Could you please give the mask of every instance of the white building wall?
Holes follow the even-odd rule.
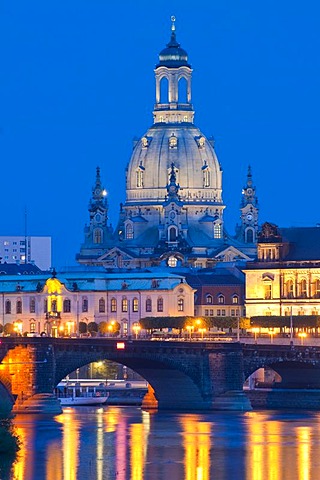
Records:
[[[51,267],[51,257],[52,253],[51,248],[51,237],[33,236],[27,236],[27,253],[25,244],[26,236],[0,236],[0,255],[2,263],[32,263],[32,262],[42,270],[49,270]]]

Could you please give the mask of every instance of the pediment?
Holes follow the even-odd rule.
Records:
[[[123,261],[124,260],[133,260],[134,257],[130,255],[126,252],[117,247],[115,247],[110,250],[102,255],[98,259],[99,262],[115,260],[115,259],[121,257]]]
[[[249,261],[250,257],[245,254],[240,250],[233,246],[229,246],[219,251],[214,257],[215,258],[221,261],[229,261],[240,260],[238,259]]]

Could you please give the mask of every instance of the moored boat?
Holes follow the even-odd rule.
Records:
[[[106,404],[109,394],[104,388],[90,387],[84,387],[78,382],[74,382],[70,383],[67,381],[61,381],[55,390],[56,395],[60,402],[62,406],[91,406]]]

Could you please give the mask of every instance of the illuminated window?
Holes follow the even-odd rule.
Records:
[[[16,305],[16,312],[17,314],[21,314],[22,312],[22,302],[21,300],[17,300]]]
[[[134,237],[133,225],[130,223],[129,222],[126,226],[126,239],[133,239]]]
[[[222,236],[222,231],[221,224],[217,223],[215,223],[214,226],[214,238],[221,238]]]
[[[239,303],[239,299],[238,295],[233,295],[232,299],[232,303],[234,304],[238,304]]]
[[[149,298],[147,298],[146,301],[146,312],[152,312],[152,300]]]
[[[5,303],[5,313],[7,314],[11,314],[11,301],[7,300]]]
[[[139,308],[139,305],[138,298],[134,298],[132,302],[132,311],[134,312],[138,312]]]
[[[294,296],[294,285],[292,280],[288,280],[286,283],[286,287],[287,297],[289,298],[293,298]]]
[[[117,302],[116,298],[112,298],[111,301],[111,312],[117,312]]]
[[[163,298],[161,297],[160,296],[157,300],[157,311],[159,312],[163,312]]]
[[[105,302],[104,298],[100,298],[99,301],[99,313],[105,313]]]
[[[307,283],[306,279],[302,279],[300,283],[300,294],[302,298],[306,298],[307,296]]]
[[[65,299],[63,302],[63,312],[66,313],[70,313],[71,311],[71,301],[69,299]]]
[[[204,187],[210,187],[210,171],[207,167],[204,171],[203,178]]]
[[[30,324],[30,333],[35,333],[36,331],[36,325],[35,321],[31,321]]]
[[[122,300],[122,312],[128,312],[128,301],[126,297],[123,297]]]
[[[93,240],[95,244],[101,244],[102,242],[102,230],[99,228],[98,228],[94,230]]]
[[[172,256],[168,258],[168,266],[171,267],[176,267],[177,265],[177,259],[174,257]]]
[[[264,299],[271,299],[272,297],[272,285],[270,284],[264,284]]]
[[[143,186],[143,170],[142,170],[139,168],[136,173],[136,184],[137,188],[142,188]]]
[[[57,312],[57,300],[55,299],[54,298],[51,302],[51,311],[53,312]]]
[[[178,298],[178,311],[184,311],[184,299],[180,298],[179,300]]]
[[[225,302],[225,297],[221,294],[219,295],[218,296],[218,303],[220,304],[224,304]]]
[[[206,296],[206,302],[207,304],[211,304],[213,303],[213,299],[212,295],[208,294]]]
[[[88,312],[88,299],[85,297],[83,297],[82,300],[82,312]]]
[[[31,313],[35,313],[35,298],[33,297],[30,298],[29,307],[29,312]]]
[[[318,279],[316,279],[315,284],[315,298],[320,298],[320,280]]]

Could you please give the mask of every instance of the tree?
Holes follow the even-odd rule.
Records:
[[[11,335],[15,333],[14,331],[14,327],[13,324],[9,323],[6,323],[4,326],[4,333],[7,335]]]
[[[79,334],[83,334],[87,333],[88,329],[87,323],[82,321],[80,321],[79,324]]]
[[[98,324],[95,322],[89,322],[88,327],[88,331],[92,336],[96,336],[97,333],[99,328]]]

